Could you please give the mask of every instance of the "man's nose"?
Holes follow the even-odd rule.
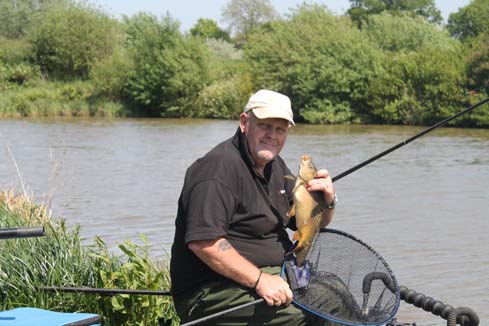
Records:
[[[274,137],[276,135],[276,131],[274,127],[269,125],[269,126],[266,127],[266,131],[265,136],[273,138],[271,137]]]

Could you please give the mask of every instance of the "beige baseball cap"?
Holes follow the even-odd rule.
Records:
[[[293,125],[295,125],[293,118],[293,113],[291,107],[291,102],[288,96],[270,90],[262,89],[252,95],[246,105],[243,112],[247,112],[252,110],[254,115],[259,119],[275,118],[279,118],[287,120]]]

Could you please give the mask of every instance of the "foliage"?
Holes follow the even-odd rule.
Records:
[[[469,40],[473,38],[476,38],[480,35],[489,35],[489,22],[487,18],[489,15],[489,2],[486,0],[473,0],[467,6],[460,8],[458,12],[450,14],[448,19],[447,28],[451,35],[462,40]]]
[[[32,46],[25,40],[10,39],[0,38],[0,61],[6,64],[15,65],[28,62],[32,51]]]
[[[36,15],[44,9],[52,5],[60,4],[67,1],[61,0],[0,0],[0,37],[4,37],[8,39],[19,39],[24,37],[32,27],[33,21]]]
[[[271,88],[291,96],[296,120],[314,123],[372,123],[429,124],[473,102],[478,96],[462,97],[464,90],[477,88],[488,83],[487,27],[488,5],[485,0],[475,0],[450,17],[448,28],[455,38],[450,38],[445,27],[429,22],[438,22],[438,12],[432,0],[351,0],[350,15],[334,16],[322,6],[304,4],[291,11],[285,19],[278,19],[268,0],[231,0],[223,12],[237,33],[231,43],[226,32],[210,19],[200,19],[189,33],[181,34],[179,23],[169,15],[159,18],[146,14],[136,15],[121,22],[110,19],[105,13],[90,6],[87,2],[70,0],[0,0],[0,40],[0,116],[9,117],[66,115],[71,116],[127,116],[236,118],[250,93],[260,88]],[[489,127],[488,110],[479,110],[453,122],[458,126]],[[361,30],[352,20],[361,19]]]
[[[209,48],[211,52],[213,57],[217,59],[227,63],[235,61],[241,60],[242,58],[243,51],[237,48],[232,44],[224,40],[216,39],[207,39],[206,42],[207,47]]]
[[[129,73],[133,68],[128,55],[124,49],[120,48],[111,55],[95,63],[90,73],[90,79],[94,86],[95,94],[98,97],[109,99],[111,101],[116,101],[122,99],[123,97],[126,78]]]
[[[426,46],[432,46],[441,50],[452,51],[458,47],[458,43],[450,39],[448,33],[434,25],[426,22],[426,20],[418,16],[413,17],[407,14],[393,15],[387,11],[377,15],[371,16],[363,28],[364,33],[383,50],[395,53],[400,52],[404,53],[408,52],[415,51]]]
[[[9,83],[3,85],[4,89],[0,97],[0,117],[23,117],[30,116],[34,117],[53,116],[123,116],[127,115],[127,111],[120,102],[97,98],[96,93],[91,83],[86,81],[75,81],[73,82],[39,82],[34,85],[20,86],[13,86]],[[0,77],[0,89],[2,88],[2,81]],[[3,73],[0,65],[0,75]]]
[[[34,66],[22,63],[15,65],[4,65],[3,68],[0,68],[0,82],[2,81],[7,83],[19,85],[24,85],[30,82],[34,81],[38,79],[40,75],[39,67]]]
[[[82,3],[73,3],[60,6],[54,6],[43,12],[35,22],[35,27],[28,36],[32,44],[34,61],[46,72],[61,78],[86,78],[94,64],[98,61],[112,54],[117,39],[116,24],[104,13]]]
[[[358,26],[363,26],[363,23],[367,21],[369,17],[386,11],[392,14],[397,15],[401,13],[408,13],[413,16],[419,15],[425,18],[430,22],[440,24],[443,19],[441,15],[441,11],[437,9],[434,0],[412,0],[408,1],[402,0],[350,0],[351,6],[347,13]]]
[[[296,10],[289,21],[275,24],[272,32],[256,34],[251,38],[245,49],[246,58],[251,67],[252,75],[256,88],[268,88],[277,90],[289,95],[293,100],[293,108],[296,118],[317,123],[335,123],[352,122],[368,112],[369,85],[382,73],[381,63],[382,53],[352,25],[348,17],[335,17],[323,7],[316,5],[303,5]]]
[[[221,29],[214,20],[208,19],[200,18],[194,26],[190,30],[190,35],[195,36],[201,37],[205,39],[214,39],[223,40],[228,42],[231,40],[228,32]]]
[[[133,63],[133,69],[129,71],[124,91],[132,102],[145,110],[150,114],[158,116],[191,116],[192,107],[199,93],[205,86],[208,80],[207,63],[208,50],[202,39],[191,37],[185,38],[180,33],[178,24],[169,15],[159,21],[153,16],[145,14],[140,14],[126,21],[128,37],[128,46],[131,59]]]
[[[455,113],[462,107],[463,99],[462,95],[463,69],[460,51],[455,50],[450,52],[430,46],[426,46],[416,51],[394,54],[386,59],[385,66],[388,72],[385,77],[378,80],[372,85],[372,101],[371,105],[375,108],[372,113],[381,121],[393,124],[432,124]]]
[[[462,105],[461,88],[463,81],[462,50],[459,44],[444,31],[418,17],[402,16],[395,16],[388,13],[384,13],[371,17],[363,30],[373,42],[377,43],[380,48],[386,51],[383,64],[386,74],[372,83],[370,104],[375,109],[372,111],[375,121],[399,124],[429,124],[447,116]]]
[[[130,242],[120,245],[122,255],[111,254],[103,241],[99,238],[94,245],[83,245],[79,233],[79,227],[69,231],[63,220],[55,221],[50,218],[45,207],[33,204],[30,199],[5,192],[0,192],[0,228],[43,226],[46,233],[45,237],[20,239],[0,240],[0,295],[3,309],[10,309],[22,306],[29,306],[58,311],[74,312],[79,311],[96,313],[102,316],[106,325],[157,325],[157,318],[171,319],[174,326],[178,322],[170,297],[117,295],[111,298],[101,296],[97,294],[73,294],[45,292],[39,289],[43,286],[105,287],[114,286],[123,288],[163,290],[169,288],[169,274],[167,268],[159,263],[150,262],[147,245],[136,245]]]
[[[475,40],[466,58],[467,82],[468,82],[467,89],[475,89],[489,84],[489,37],[486,35],[484,35]],[[485,93],[489,96],[489,92],[486,88]]]
[[[230,0],[223,9],[221,15],[224,21],[228,22],[230,30],[235,31],[236,34],[241,35],[247,35],[252,32],[261,25],[269,21],[277,19],[278,15],[271,4],[270,0]]]
[[[247,84],[241,75],[237,75],[225,80],[219,80],[208,86],[201,91],[196,106],[196,112],[194,116],[204,118],[235,119],[238,118],[251,92],[251,82],[249,79]]]

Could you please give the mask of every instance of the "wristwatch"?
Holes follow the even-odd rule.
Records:
[[[338,199],[335,191],[334,199],[332,203],[326,206],[326,208],[331,209],[335,208],[336,205],[338,201]]]

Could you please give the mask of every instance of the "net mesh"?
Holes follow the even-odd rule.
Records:
[[[329,229],[324,229],[317,235],[309,252],[303,267],[296,266],[293,258],[286,259],[285,268],[293,293],[295,303],[305,309],[324,318],[344,324],[353,325],[381,325],[393,318],[399,306],[399,289],[396,279],[384,259],[370,247],[361,241],[350,235],[340,231]],[[297,269],[302,270],[298,277]],[[303,282],[305,273],[307,281]],[[304,273],[304,268],[309,270]]]

